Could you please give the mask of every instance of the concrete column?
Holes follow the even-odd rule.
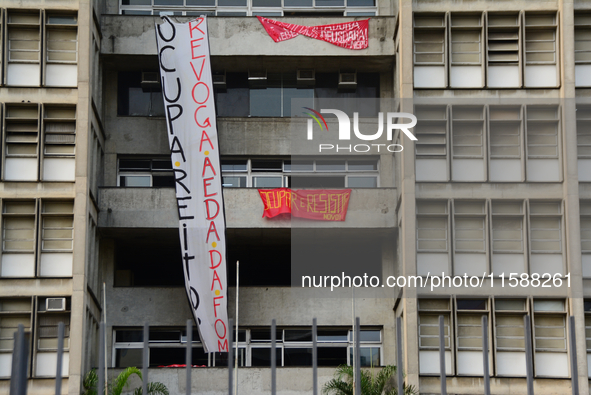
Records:
[[[565,213],[566,246],[568,259],[567,268],[571,276],[571,285],[569,289],[570,305],[570,313],[575,316],[575,323],[577,359],[579,387],[579,394],[589,394],[587,371],[585,321],[583,292],[580,227],[578,171],[577,154],[576,105],[574,49],[574,0],[560,0],[560,10],[561,62],[561,96],[564,100],[563,111],[563,146]]]

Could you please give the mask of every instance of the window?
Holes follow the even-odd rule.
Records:
[[[495,313],[494,318],[494,339],[496,363],[496,376],[514,376],[526,377],[526,367],[525,332],[523,316],[528,314],[528,305],[526,299],[494,299],[494,306]]]
[[[461,88],[482,88],[484,85],[483,36],[484,38],[483,25],[483,14],[465,14],[451,13],[451,48],[450,71],[450,86]]]
[[[440,375],[439,354],[439,316],[444,315],[444,336],[445,346],[446,374],[453,375],[452,349],[454,340],[451,334],[451,317],[450,298],[446,299],[419,299],[418,304],[419,314],[418,318],[419,328],[419,373],[423,375]]]
[[[485,136],[484,111],[484,106],[474,106],[466,107],[454,106],[452,109],[452,175],[452,181],[486,181],[486,164],[485,155],[486,149],[484,137]]]
[[[560,107],[556,105],[469,105],[415,105],[415,113],[419,122],[415,129],[418,139],[416,143],[416,182],[445,182],[449,181],[474,182],[559,182],[562,178],[562,169],[560,161]],[[586,133],[583,129],[579,132],[582,137]],[[580,145],[580,152],[584,151],[584,147]]]
[[[344,108],[339,108],[352,116],[352,112],[359,112],[360,116],[376,116],[379,110],[379,90],[380,78],[378,73],[368,73],[356,72],[357,84],[356,89],[346,91],[339,88],[339,73],[316,73],[313,83],[297,81],[297,72],[269,72],[259,71],[260,76],[249,78],[249,73],[225,73],[226,79],[226,84],[224,88],[216,88],[216,109],[218,117],[292,117],[292,99],[300,102],[309,102],[308,107],[327,108],[323,103],[335,104],[333,99],[343,99]]]
[[[493,182],[500,182],[513,181],[520,182],[524,181],[525,170],[524,168],[523,119],[521,106],[489,106],[489,144],[490,150],[489,179]]]
[[[75,107],[45,106],[44,111],[43,123],[44,127],[43,154],[43,168],[42,179],[46,181],[73,181],[75,178],[75,150],[76,128],[76,111]]]
[[[73,201],[61,201],[44,199],[40,202],[33,200],[24,200],[14,201],[4,200],[2,204],[2,254],[0,262],[0,277],[72,277],[73,223]],[[40,219],[37,224],[37,213],[40,208],[41,214]]]
[[[447,181],[449,177],[447,162],[447,156],[449,148],[448,139],[448,108],[445,106],[415,106],[415,116],[420,120],[414,128],[414,133],[418,139],[415,143],[416,155],[416,181]]]
[[[312,330],[308,328],[293,328],[276,328],[276,366],[312,366]],[[351,364],[354,345],[352,331],[348,328],[327,328],[319,327],[317,331],[318,366],[336,367],[342,364]],[[185,330],[172,328],[150,329],[149,340],[149,356],[150,366],[163,366],[175,364],[183,364],[185,360],[186,341]],[[271,365],[271,332],[269,326],[239,330],[238,345],[238,357],[240,366],[267,367]],[[116,367],[142,366],[143,330],[134,328],[114,330],[114,362]],[[360,332],[361,365],[365,367],[381,366],[381,329],[362,328]],[[202,350],[197,330],[193,330],[193,341],[192,364],[202,366],[227,366],[227,354],[223,353],[204,354]]]
[[[63,322],[65,327],[64,336],[64,350],[62,364],[62,375],[68,377],[69,357],[70,307],[70,297],[50,297],[34,296],[32,297],[10,298],[0,298],[0,378],[9,378],[11,370],[14,335],[20,323],[24,326],[26,339],[29,343],[29,350],[33,363],[32,368],[27,377],[55,377],[57,360],[57,341],[58,323]],[[33,306],[37,306],[35,310]]]
[[[433,200],[419,200],[416,205],[417,253],[417,274],[424,276],[428,274],[437,275],[441,273],[459,275],[467,274],[477,276],[491,272],[508,277],[512,273],[565,274],[563,254],[562,202],[535,200],[524,201],[498,200],[487,201],[455,199],[451,201]],[[449,247],[448,237],[450,218],[452,218],[453,249]],[[492,232],[492,248],[491,267],[489,267],[489,232]],[[449,215],[451,208],[454,217]],[[492,207],[490,216],[488,207]]]
[[[555,106],[527,106],[526,110],[527,114],[526,132],[527,150],[527,164],[526,168],[528,181],[559,181],[561,178],[561,168],[559,158],[560,147],[559,142],[559,130],[560,126],[559,107]]]
[[[496,88],[517,87],[521,87],[521,64],[522,60],[520,46],[522,32],[521,25],[521,18],[519,13],[497,14],[492,14],[487,15],[488,19],[487,34],[488,39],[487,46],[487,56],[488,62],[487,66],[488,76],[487,84],[489,88]]]
[[[587,278],[591,278],[591,202],[586,200],[580,200],[580,235],[581,239],[582,261],[582,267],[583,277]]]
[[[487,227],[488,229],[486,206],[485,201],[470,201],[454,200],[454,254],[453,258],[454,266],[454,273],[465,273],[469,275],[481,275],[485,272],[488,272],[488,265],[487,254],[488,248]]]
[[[187,15],[246,16],[344,16],[369,16],[376,15],[377,11],[375,0],[282,0],[235,0],[122,0],[120,8],[121,14],[132,15]]]
[[[502,13],[495,12],[473,13],[452,12],[443,14],[419,13],[414,14],[414,88],[444,88],[501,88],[558,87],[557,13],[514,12]],[[487,76],[486,85],[484,77],[485,72]],[[485,45],[485,30],[487,39]]]
[[[9,378],[11,373],[12,361],[12,354],[14,347],[14,332],[16,332],[20,323],[24,326],[25,333],[29,342],[29,351],[30,349],[30,335],[32,327],[33,318],[32,301],[31,297],[26,298],[0,298],[0,378]]]
[[[62,371],[64,375],[68,376],[69,357],[70,315],[70,298],[49,298],[39,297],[37,306],[36,329],[34,356],[35,363],[34,374],[35,377],[55,377],[57,362],[58,325],[60,321],[64,323],[64,351],[62,363]],[[60,311],[53,311],[47,308],[51,306],[51,299],[64,299],[58,303],[64,304]]]
[[[591,181],[591,106],[587,105],[577,104],[576,110],[577,132],[578,174],[579,182],[587,182]]]
[[[3,139],[5,148],[4,153],[4,165],[3,176],[5,181],[37,181],[39,177],[39,161],[41,157],[41,181],[75,181],[75,173],[76,111],[74,106],[61,105],[13,104],[6,104],[5,108],[4,131]]]
[[[429,273],[444,273],[449,274],[450,270],[449,245],[448,237],[449,233],[449,206],[447,201],[417,201],[416,205],[417,217],[417,271],[419,275],[426,275]]]
[[[61,14],[54,11],[39,11],[7,10],[7,53],[6,84],[12,86],[20,86],[75,87],[77,83],[77,16],[73,14]]]
[[[221,159],[223,187],[232,187],[277,188],[281,187],[302,188],[378,188],[378,160],[370,158],[366,159],[329,159],[317,160],[304,158],[287,160],[277,159]]]
[[[534,356],[534,365],[535,375],[539,377],[569,377],[569,364],[567,350],[567,338],[566,313],[564,300],[533,300],[533,307],[534,314],[532,326],[534,334],[533,338]]]
[[[118,186],[123,187],[175,187],[175,179],[170,158],[119,158],[118,163]]]
[[[492,201],[492,271],[498,275],[502,273],[526,273],[525,264],[527,260],[526,253],[525,242],[524,201]]]
[[[161,88],[154,88],[150,85],[146,85],[142,86],[142,80],[144,73],[137,71],[130,71],[128,72],[118,72],[117,83],[118,92],[117,111],[117,116],[153,116],[164,117],[164,102]]]
[[[575,30],[575,87],[587,87],[591,86],[591,14],[587,13],[575,12],[574,18]]]
[[[591,360],[591,300],[584,300],[585,322],[586,345],[588,366],[588,376],[591,377],[591,364],[589,363]]]
[[[530,245],[530,273],[558,273],[563,274],[565,270],[562,257],[562,202],[552,202],[530,201],[529,205]]]
[[[569,377],[569,368],[567,355],[566,314],[565,300],[490,298],[474,299],[448,298],[444,299],[418,299],[419,363],[419,374],[424,375],[439,375],[439,316],[444,316],[444,336],[447,374],[454,376],[483,376],[482,317],[487,315],[489,326],[486,330],[494,335],[489,337],[489,361],[490,375],[498,377],[524,377],[526,373],[526,354],[525,345],[524,316],[529,315],[532,319],[532,328],[534,371],[535,377]],[[591,305],[586,300],[586,311],[591,311]]]
[[[489,299],[484,299],[470,300],[456,299],[456,343],[457,375],[463,375],[478,376],[482,375],[483,369],[482,324],[482,315],[489,317]],[[493,366],[490,350],[489,353],[489,367]]]
[[[414,21],[414,84],[415,88],[443,88],[447,86],[446,68],[447,60],[446,56],[447,44],[447,19],[445,14],[415,14]]]
[[[557,57],[558,53],[557,48],[557,16],[555,13],[549,14],[541,14],[525,13],[525,87],[554,87],[558,86],[558,61]]]

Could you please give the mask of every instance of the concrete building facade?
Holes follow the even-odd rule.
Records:
[[[173,395],[185,392],[184,370],[165,366],[184,363],[185,323],[192,316],[184,293],[175,192],[159,77],[154,24],[165,14],[184,20],[207,14],[222,162],[228,250],[229,316],[235,314],[235,260],[241,261],[238,344],[240,393],[270,393],[270,323],[277,320],[278,389],[281,394],[311,393],[311,322],[318,318],[320,385],[332,377],[336,365],[352,363],[351,317],[360,316],[362,365],[371,368],[393,364],[404,367],[406,382],[425,394],[439,394],[437,317],[445,316],[448,393],[484,394],[480,318],[487,315],[492,394],[526,394],[524,315],[531,317],[536,395],[571,393],[569,316],[574,316],[580,394],[589,394],[591,306],[591,211],[591,2],[580,0],[517,1],[451,0],[192,0],[4,1],[0,4],[2,153],[0,192],[2,239],[0,262],[0,393],[8,393],[13,332],[17,324],[24,324],[30,339],[29,392],[42,394],[53,392],[57,321],[66,322],[67,352],[63,393],[78,394],[84,374],[98,365],[98,322],[107,317],[107,364],[113,375],[126,366],[141,366],[143,322],[150,322],[150,380],[164,382]],[[397,132],[393,142],[404,146],[404,151],[333,152],[312,157],[295,155],[291,99],[346,100],[368,125],[378,112],[405,112],[417,115],[416,142]],[[352,273],[377,275],[384,284],[389,276],[476,276],[479,286],[394,286],[377,295],[360,293],[355,297],[328,297],[292,288],[294,242],[303,240],[315,248],[324,243],[329,262],[357,255],[356,244],[369,246]],[[310,223],[262,218],[263,207],[257,188],[293,187],[352,190],[346,221]],[[311,27],[369,18],[369,48],[353,51],[301,36],[275,44],[256,19],[256,15]],[[192,392],[212,395],[226,393],[226,354],[204,354],[194,333]],[[396,317],[402,317],[403,360],[396,361]],[[355,77],[355,87],[342,87],[343,78]],[[326,117],[330,128],[336,128],[335,118]]]

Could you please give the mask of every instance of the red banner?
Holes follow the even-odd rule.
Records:
[[[272,218],[282,214],[290,214],[295,217],[327,221],[345,221],[351,192],[351,189],[337,190],[291,190],[288,188],[278,188],[276,189],[260,189],[259,193],[264,205],[263,217],[267,217]]]
[[[267,32],[275,42],[278,42],[290,39],[300,34],[308,37],[325,41],[343,48],[356,50],[368,48],[368,31],[369,19],[351,22],[342,23],[309,27],[281,22],[258,16],[258,18]]]

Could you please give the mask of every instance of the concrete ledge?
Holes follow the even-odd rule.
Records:
[[[396,17],[371,17],[369,27],[369,47],[363,50],[348,50],[322,41],[300,36],[275,44],[256,17],[208,17],[211,56],[259,56],[345,56],[349,57],[368,56],[392,57],[395,53],[394,34]],[[101,53],[111,55],[157,55],[156,43],[155,23],[161,23],[161,18],[156,16],[105,15],[102,18],[102,30],[103,36]],[[366,19],[368,17],[342,17],[320,18],[286,17],[275,17],[284,22],[309,26],[322,25]],[[178,21],[188,21],[195,17],[178,17]]]
[[[99,189],[99,227],[109,228],[178,228],[178,215],[174,188],[128,188],[108,187]],[[310,223],[309,227],[317,228],[393,228],[397,226],[395,210],[397,197],[396,188],[377,188],[375,189],[353,189],[348,209],[347,218],[345,222],[327,221],[305,221]],[[293,221],[262,218],[263,204],[256,188],[225,188],[224,194],[227,228],[290,228]],[[303,221],[298,221],[296,227],[308,227]]]

